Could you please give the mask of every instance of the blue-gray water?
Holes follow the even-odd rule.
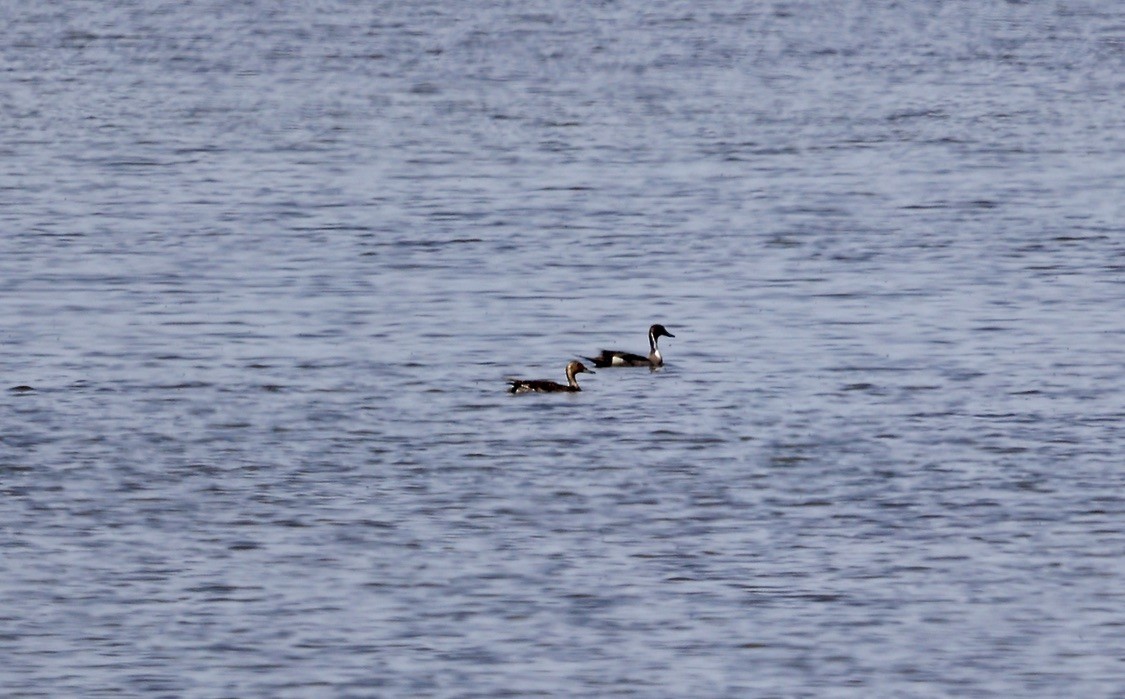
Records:
[[[0,8],[0,681],[3,697],[163,696],[168,697],[1125,697],[1125,7],[1116,2],[675,2],[659,0],[491,2],[7,1]],[[649,323],[667,324],[664,371],[598,370],[575,396],[506,395],[505,376],[562,379],[565,361],[607,346],[643,352]]]

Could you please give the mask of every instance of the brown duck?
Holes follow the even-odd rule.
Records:
[[[532,392],[544,392],[548,393],[561,392],[579,392],[581,389],[576,379],[576,373],[594,373],[578,360],[572,360],[567,365],[565,371],[568,383],[564,385],[550,380],[509,379],[510,388],[509,393],[518,394]]]

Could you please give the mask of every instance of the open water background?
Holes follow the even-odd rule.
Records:
[[[582,697],[1125,697],[1125,5],[1113,2],[720,2],[713,0],[366,2],[3,0],[0,9],[0,677],[4,697]],[[508,396],[506,375],[561,379],[566,360],[608,346],[643,352],[650,322],[667,324],[664,371],[599,370],[576,396]]]

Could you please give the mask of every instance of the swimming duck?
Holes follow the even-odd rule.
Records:
[[[650,327],[648,334],[651,353],[647,356],[620,351],[603,349],[597,357],[585,357],[593,362],[595,367],[602,368],[606,367],[641,366],[655,368],[663,365],[663,359],[657,344],[660,336],[675,337],[662,324],[655,324]]]
[[[520,394],[530,392],[576,392],[581,391],[575,376],[579,373],[594,373],[578,360],[572,360],[567,365],[565,370],[568,383],[564,385],[550,380],[509,379],[510,386],[509,393]]]

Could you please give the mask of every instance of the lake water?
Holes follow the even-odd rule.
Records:
[[[0,46],[0,686],[5,697],[1125,697],[1125,5],[1109,2],[683,2],[659,0],[489,2],[7,1]],[[509,396],[506,376],[562,380],[566,361],[608,347],[643,352],[650,323],[665,323],[664,370],[598,370],[577,394]]]

